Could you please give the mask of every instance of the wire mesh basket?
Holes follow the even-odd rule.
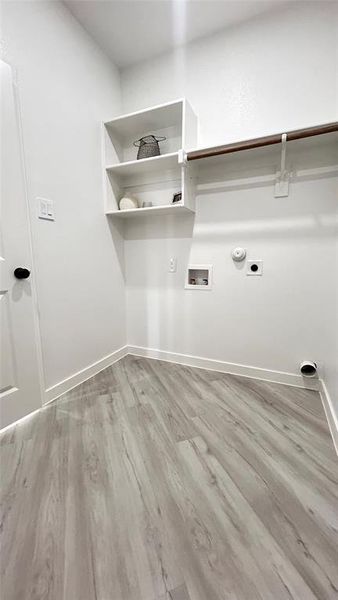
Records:
[[[151,134],[143,137],[133,143],[134,146],[138,147],[137,159],[142,159],[160,155],[160,150],[158,142],[163,141],[167,138],[164,136],[157,137]]]

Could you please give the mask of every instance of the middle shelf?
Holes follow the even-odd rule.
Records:
[[[154,175],[158,174],[165,178],[172,175],[174,171],[178,169],[178,152],[175,152],[166,154],[143,159],[136,160],[110,165],[106,167],[107,172],[119,178],[127,186],[129,181],[133,184],[139,181],[142,183],[146,183],[149,181],[154,181]]]
[[[183,204],[172,204],[170,205],[159,205],[148,207],[125,210],[117,210],[107,211],[106,215],[112,215],[116,217],[125,219],[126,218],[135,217],[163,215],[176,215],[184,213],[190,213],[194,211]]]
[[[177,214],[187,211],[194,211],[194,195],[192,191],[193,181],[192,177],[186,166],[178,163],[178,152],[169,153],[167,154],[106,166],[106,214],[130,217],[137,214],[149,215],[158,214]],[[120,199],[125,196],[136,198],[139,204],[139,208],[120,211],[119,206]],[[174,194],[181,194],[181,201],[173,203]],[[143,206],[143,204],[151,202],[151,206]]]

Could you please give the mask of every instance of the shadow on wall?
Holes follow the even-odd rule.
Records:
[[[116,221],[109,217],[106,217],[112,240],[115,248],[116,254],[120,268],[120,271],[124,281],[126,283],[125,263],[124,246],[124,224],[120,221]]]
[[[129,219],[125,222],[125,226],[124,235],[126,240],[153,240],[157,239],[161,240],[179,238],[192,238],[193,234],[195,219],[195,213],[179,213],[178,215],[156,216],[152,216],[139,218],[137,217]]]
[[[123,240],[159,240],[164,241],[170,239],[191,239],[191,244],[196,237],[202,242],[224,243],[225,239],[230,242],[243,238],[273,240],[277,238],[291,239],[312,238],[320,238],[338,235],[338,218],[336,194],[338,185],[335,180],[328,180],[327,184],[331,190],[332,203],[329,208],[327,201],[321,212],[322,191],[318,188],[318,195],[314,198],[315,189],[311,184],[311,196],[304,191],[301,197],[293,187],[297,184],[290,184],[290,196],[285,198],[274,198],[273,186],[262,188],[261,183],[259,188],[241,189],[241,195],[225,187],[221,191],[213,189],[202,194],[198,190],[196,213],[176,216],[151,216],[140,219],[136,217],[124,222],[115,223],[109,219],[109,226],[123,273],[125,273],[125,266]]]
[[[144,329],[145,344],[160,347],[164,344],[163,335],[168,336],[174,335],[177,318],[177,312],[182,308],[177,299],[177,293],[184,289],[185,270],[191,251],[194,235],[195,213],[188,214],[180,213],[179,215],[153,216],[138,218],[132,218],[125,222],[127,294],[127,311],[134,320],[132,315],[139,314],[140,320],[140,326]],[[168,263],[170,257],[178,257],[177,272],[169,274]],[[138,294],[137,290],[141,291],[140,305],[138,305]],[[187,333],[182,330],[183,338]]]
[[[313,212],[305,215],[289,215],[285,216],[277,215],[272,216],[265,215],[260,216],[252,209],[255,214],[250,218],[244,214],[242,219],[237,217],[235,221],[229,218],[225,221],[220,219],[206,221],[201,218],[196,224],[194,235],[198,238],[199,242],[210,244],[211,238],[214,243],[224,243],[225,237],[228,242],[236,241],[244,236],[246,240],[250,239],[267,240],[273,241],[279,239],[298,241],[305,238],[313,239],[332,237],[338,235],[338,215],[333,213],[324,214],[319,215]]]
[[[279,237],[287,240],[335,235],[338,230],[337,199],[337,178],[338,174],[337,155],[337,140],[335,136],[328,141],[320,139],[314,146],[312,140],[307,140],[288,145],[286,170],[290,173],[289,195],[285,197],[275,198],[274,189],[276,174],[280,168],[280,150],[278,145],[268,150],[264,148],[254,152],[248,151],[228,156],[201,160],[198,168],[197,205],[196,227],[194,233],[203,241],[224,239],[224,235],[231,241],[239,235],[259,239],[272,240]],[[326,191],[323,197],[323,185]]]

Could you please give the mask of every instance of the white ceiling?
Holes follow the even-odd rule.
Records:
[[[210,34],[286,4],[285,0],[237,0],[233,1],[223,0],[64,0],[65,4],[102,49],[114,62],[118,67],[122,68],[160,54],[171,49]]]

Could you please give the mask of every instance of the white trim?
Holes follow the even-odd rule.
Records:
[[[183,163],[185,164],[187,163],[186,159],[186,155],[185,151],[186,147],[186,138],[187,116],[186,114],[187,110],[187,102],[185,98],[182,98],[182,153],[181,158],[183,158],[183,154],[185,154],[185,156],[184,161],[180,161],[180,153],[178,156],[179,163]]]
[[[157,349],[135,346],[128,346],[129,354],[151,358],[185,365],[200,368],[222,372],[246,377],[304,388],[319,391],[320,383],[319,379],[305,379],[301,375],[264,369],[256,367],[233,363],[230,363],[207,358],[175,353]]]
[[[319,391],[335,449],[338,456],[338,419],[326,386],[323,380],[305,380],[301,375],[264,369],[260,368],[199,357],[143,347],[127,345],[92,364],[55,385],[45,391],[45,405],[67,392],[128,355],[141,356],[164,361],[237,375],[245,377]],[[1,434],[10,427],[19,423],[41,410],[41,408],[26,415],[14,423],[10,424],[1,430]]]
[[[172,106],[176,104],[182,104],[182,112],[185,100],[185,97],[182,97],[175,100],[145,108],[132,112],[119,115],[114,117],[108,121],[104,121],[104,125],[109,126],[117,121],[127,119],[131,117],[140,116],[148,112],[152,112],[162,108],[166,108]]]
[[[21,156],[20,156],[23,179],[25,200],[26,219],[30,257],[33,274],[37,274],[35,251],[32,232],[32,216],[30,208],[29,195],[29,180],[26,165],[26,155],[24,139],[23,122],[23,113],[21,105],[21,100],[20,91],[17,78],[17,72],[11,64],[1,60],[8,65],[11,71],[11,77],[13,88],[13,93],[17,123]],[[40,400],[41,407],[43,402],[45,383],[45,378],[42,348],[42,341],[39,314],[40,314],[36,281],[37,277],[33,276],[30,280],[32,295],[33,323],[34,329],[35,346],[37,358],[37,365],[39,382]]]
[[[70,376],[56,384],[46,389],[45,394],[45,399],[44,404],[45,404],[53,400],[94,376],[98,373],[127,355],[129,347],[125,346],[121,348],[97,361]]]
[[[322,379],[320,382],[320,387],[319,391],[326,416],[330,431],[333,442],[337,454],[338,456],[338,418],[334,408],[332,400],[330,396],[327,388],[324,381]]]

